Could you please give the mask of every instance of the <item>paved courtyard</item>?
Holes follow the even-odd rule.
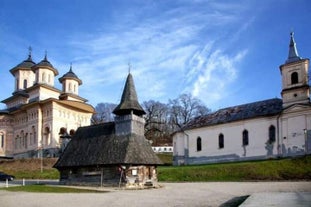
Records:
[[[51,207],[59,206],[66,207],[98,207],[109,206],[116,207],[133,206],[137,207],[162,206],[170,206],[174,207],[189,206],[228,206],[228,201],[237,197],[259,193],[264,193],[267,195],[279,192],[286,193],[308,193],[303,196],[311,196],[311,182],[205,182],[203,183],[161,183],[162,188],[149,190],[128,190],[106,189],[108,193],[70,193],[66,194],[48,193],[39,193],[9,192],[0,190],[0,203],[1,207],[42,207],[40,206]]]

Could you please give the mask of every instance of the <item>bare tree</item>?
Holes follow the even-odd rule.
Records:
[[[95,109],[96,113],[92,116],[91,123],[94,124],[102,123],[106,122],[110,122],[114,120],[113,111],[117,105],[112,103],[100,103],[96,105]]]
[[[178,98],[171,100],[169,100],[170,112],[171,117],[170,118],[171,122],[178,128],[181,128],[194,118],[198,116],[206,115],[206,114],[210,113],[210,109],[207,108],[202,101],[197,98],[194,98],[192,95],[188,94],[181,94]]]
[[[146,122],[145,127],[145,135],[148,140],[152,140],[153,144],[157,145],[158,143],[163,142],[167,142],[166,138],[169,138],[170,131],[168,129],[169,123],[168,125],[169,109],[167,105],[156,101],[150,100],[151,101],[144,102],[142,105],[145,110],[146,113],[145,118]]]
[[[184,126],[195,117],[205,115],[209,113],[210,109],[207,108],[202,101],[194,97],[189,94],[183,94],[175,99],[169,100],[169,103],[167,104],[152,100],[147,101],[143,102],[142,106],[147,114],[144,117],[146,122],[145,125],[145,137],[153,142],[153,145],[161,145],[165,143],[171,143],[172,139],[171,134],[177,130],[181,129]],[[92,118],[92,124],[96,124],[105,122],[109,122],[114,120],[114,116],[112,112],[117,105],[112,103],[100,103],[95,107],[96,113]]]

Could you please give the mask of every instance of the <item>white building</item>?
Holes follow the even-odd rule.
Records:
[[[153,151],[157,153],[172,153],[173,151],[173,146],[152,146]]]
[[[280,66],[280,70],[282,78],[282,99],[272,99],[221,109],[211,114],[201,117],[197,117],[180,131],[174,134],[173,141],[174,152],[173,153],[173,161],[174,165],[186,165],[245,160],[266,159],[273,157],[282,157],[302,155],[311,153],[311,117],[310,88],[308,79],[309,63],[309,59],[304,59],[299,56],[296,48],[296,44],[294,40],[293,33],[291,33],[288,58],[285,63]]]
[[[0,110],[0,156],[15,157],[34,157],[38,156],[38,152],[43,153],[43,156],[57,156],[62,143],[61,137],[68,137],[68,134],[73,134],[78,127],[90,125],[90,119],[95,110],[92,106],[86,103],[87,100],[79,96],[78,92],[78,88],[83,82],[72,72],[72,68],[64,75],[59,80],[62,85],[62,91],[54,87],[54,78],[58,75],[58,71],[48,60],[46,54],[42,61],[36,64],[32,59],[30,51],[27,59],[10,70],[15,79],[15,89],[11,96],[1,102],[7,105],[6,110]]]

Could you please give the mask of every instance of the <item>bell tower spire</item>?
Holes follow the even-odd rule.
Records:
[[[282,92],[281,92],[283,103],[283,107],[287,107],[296,104],[310,104],[310,89],[308,77],[309,63],[309,59],[304,59],[299,56],[297,50],[293,31],[290,34],[290,40],[288,57],[284,65],[280,65],[280,69],[282,77]]]
[[[294,32],[291,32],[290,35],[290,42],[289,47],[288,60],[287,58],[286,63],[289,63],[294,62],[302,59],[301,58],[300,56],[299,58],[298,52],[296,47],[296,43],[294,39]]]
[[[144,129],[145,121],[143,117],[145,112],[141,106],[138,101],[137,95],[132,75],[129,73],[127,77],[126,81],[122,95],[121,100],[118,106],[114,109],[113,113],[116,115],[115,120],[115,131],[116,135],[122,135],[135,134],[144,136]]]

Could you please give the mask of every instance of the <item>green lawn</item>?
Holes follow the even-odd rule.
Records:
[[[305,157],[288,159],[244,162],[235,163],[217,164],[204,165],[182,166],[158,167],[158,175],[159,181],[180,182],[195,182],[202,181],[200,182],[211,181],[250,181],[265,180],[269,181],[278,180],[311,180],[311,156]]]
[[[244,162],[220,164],[199,165],[185,166],[170,166],[172,161],[172,154],[160,154],[158,155],[165,165],[158,167],[158,177],[159,181],[168,182],[195,182],[199,181],[203,182],[208,181],[251,181],[264,180],[268,181],[275,180],[311,180],[311,156],[274,160]],[[49,165],[45,165],[42,173],[40,169],[40,160],[17,160],[7,163],[0,164],[0,170],[13,175],[18,179],[59,179],[59,173],[56,169],[52,168],[53,163],[57,160],[51,161]],[[44,160],[44,163],[49,163],[49,160]]]

